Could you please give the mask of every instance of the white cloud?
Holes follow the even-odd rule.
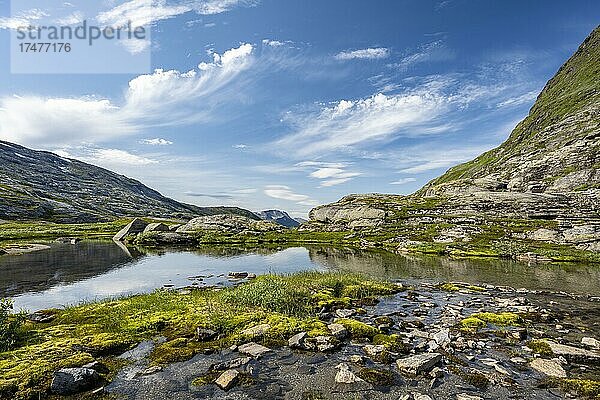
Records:
[[[392,182],[390,182],[390,185],[403,185],[409,183],[416,182],[416,178],[410,177],[408,178],[402,178]]]
[[[242,150],[248,148],[249,146],[245,144],[238,144],[231,146],[236,149],[240,149]]]
[[[201,63],[198,68],[187,72],[158,70],[151,74],[139,76],[130,81],[122,105],[117,105],[110,100],[91,97],[69,98],[46,98],[34,96],[21,97],[17,96],[0,98],[0,138],[6,140],[23,144],[48,145],[78,144],[82,142],[99,142],[125,135],[137,133],[148,127],[172,126],[190,123],[213,117],[214,106],[225,99],[231,99],[232,94],[224,90],[235,80],[238,75],[249,68],[252,62],[253,45],[243,44],[239,47],[227,51],[222,54],[213,53],[214,62],[208,63]]]
[[[536,100],[539,92],[537,91],[531,91],[519,96],[510,98],[503,101],[497,104],[498,108],[514,106],[520,105],[528,103],[531,103]]]
[[[153,146],[163,146],[172,145],[173,143],[174,142],[161,138],[154,138],[152,139],[146,139],[140,140],[140,144],[152,145]]]
[[[287,44],[293,43],[291,41],[287,41],[283,42],[283,41],[267,39],[263,39],[262,42],[263,46],[278,47],[284,46],[287,42]]]
[[[366,49],[362,49],[350,51],[343,51],[339,53],[334,56],[335,59],[344,61],[356,59],[381,59],[389,57],[389,49],[385,48],[368,48]]]
[[[390,64],[390,67],[396,67],[403,70],[420,63],[439,61],[444,61],[454,57],[454,52],[447,48],[443,40],[437,40],[420,46],[417,50],[407,54],[397,63]]]
[[[25,27],[29,27],[35,23],[33,22],[49,16],[48,12],[38,9],[30,9],[32,10],[25,11],[11,17],[0,17],[0,29],[10,29],[14,30]]]
[[[75,159],[92,164],[101,166],[112,169],[125,166],[145,166],[153,164],[158,164],[158,161],[145,157],[134,154],[124,150],[117,149],[95,148],[80,147],[73,149],[61,149],[53,151],[60,156],[66,158]]]
[[[149,25],[162,20],[172,18],[178,15],[191,11],[191,8],[187,5],[182,4],[176,5],[171,5],[167,4],[166,0],[132,0],[123,3],[107,11],[99,13],[96,18],[99,23],[114,27],[125,26],[130,22],[135,26],[140,26]]]
[[[354,101],[342,100],[332,106],[323,108],[316,113],[312,113],[296,115],[292,113],[287,115],[286,120],[297,130],[276,142],[277,147],[297,149],[295,153],[300,156],[334,151],[355,145],[368,143],[386,138],[403,131],[407,136],[430,133],[441,124],[435,124],[436,118],[444,112],[448,102],[446,98],[439,94],[426,89],[402,94],[389,96],[380,93],[367,98]]]
[[[347,182],[356,177],[362,175],[360,172],[351,172],[345,171],[349,164],[340,162],[305,161],[295,164],[294,168],[301,170],[311,170],[309,177],[314,179],[318,179],[322,181],[319,187],[329,187],[341,184]]]
[[[194,12],[201,15],[211,15],[226,12],[237,6],[253,6],[257,4],[257,1],[247,0],[195,0],[181,1],[174,3],[169,3],[165,0],[130,0],[98,15],[97,20],[102,24],[113,26],[125,26],[130,20],[134,26],[150,25],[159,21],[169,19],[190,12]]]
[[[273,198],[285,200],[295,202],[300,205],[309,206],[315,206],[319,204],[319,202],[310,198],[309,196],[293,192],[290,187],[281,185],[269,185],[264,189],[264,193],[268,196]]]
[[[76,11],[71,14],[66,16],[62,18],[56,19],[55,22],[58,25],[62,26],[66,26],[75,25],[80,23],[84,21],[85,16],[82,12]]]

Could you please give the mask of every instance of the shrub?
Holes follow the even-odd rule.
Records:
[[[14,347],[18,340],[21,327],[24,322],[25,318],[24,314],[20,313],[16,314],[12,314],[13,306],[12,300],[8,299],[0,299],[0,352],[8,351]]]

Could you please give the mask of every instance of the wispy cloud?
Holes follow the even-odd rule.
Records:
[[[409,183],[416,182],[416,178],[410,177],[406,178],[402,178],[392,182],[390,182],[390,185],[404,185]]]
[[[447,99],[437,93],[424,90],[390,96],[380,93],[367,98],[356,100],[342,100],[331,106],[323,108],[316,113],[294,114],[288,114],[285,120],[298,130],[276,142],[279,147],[298,149],[296,155],[302,156],[333,151],[360,144],[388,138],[392,135],[403,131],[408,135],[428,134],[436,127],[435,121],[437,116],[442,114],[447,105]]]
[[[194,12],[201,15],[212,15],[226,12],[237,6],[255,6],[259,1],[251,0],[191,0],[169,3],[165,0],[130,0],[98,15],[97,19],[100,23],[113,26],[122,26],[131,21],[134,25],[140,26],[147,25],[151,25],[162,20],[169,19],[190,12]]]
[[[229,194],[217,194],[203,193],[189,192],[185,192],[186,197],[187,196],[194,197],[203,197],[215,199],[220,200],[224,199],[226,200],[230,200],[234,198],[234,196]]]
[[[15,30],[24,27],[28,27],[35,24],[34,22],[49,16],[47,12],[40,9],[32,9],[17,14],[11,17],[0,17],[0,29],[10,29]]]
[[[62,157],[75,159],[108,168],[112,168],[120,166],[141,166],[154,164],[158,164],[159,162],[150,158],[134,154],[125,150],[117,149],[85,147],[80,147],[72,149],[60,149],[53,151]]]
[[[335,55],[334,58],[342,61],[358,59],[358,60],[373,59],[383,59],[388,57],[390,53],[389,49],[385,48],[366,48],[368,49],[363,49],[347,51],[343,51]]]
[[[297,163],[295,167],[312,169],[308,177],[321,180],[320,187],[330,187],[345,183],[356,177],[363,175],[358,172],[347,172],[348,164],[344,163],[333,163],[325,162],[307,161],[305,162]]]
[[[421,63],[445,61],[452,59],[454,56],[454,52],[447,48],[443,40],[436,40],[436,41],[424,44],[420,46],[414,51],[410,51],[398,62],[390,64],[390,67],[397,68],[404,70]]]
[[[140,144],[150,145],[155,146],[163,146],[172,145],[173,143],[174,142],[161,138],[155,138],[153,139],[146,139],[140,140]]]
[[[516,106],[529,103],[533,103],[538,95],[538,91],[532,91],[515,97],[509,98],[497,104],[497,108]]]
[[[130,81],[122,105],[117,105],[111,100],[92,97],[66,98],[46,98],[34,96],[16,96],[0,98],[0,138],[24,144],[67,144],[104,141],[117,137],[137,133],[148,127],[171,126],[186,124],[210,119],[214,112],[214,107],[226,98],[229,102],[236,95],[226,90],[240,74],[249,68],[252,63],[253,45],[243,44],[238,47],[227,51],[222,54],[214,53],[212,62],[199,64],[198,68],[185,72],[158,69],[152,74],[138,76]]]
[[[297,203],[298,205],[309,206],[315,206],[319,204],[319,202],[306,195],[295,193],[290,187],[282,185],[268,185],[264,190],[264,194],[268,196],[273,198],[280,199]]]
[[[62,26],[66,26],[75,25],[80,23],[84,21],[85,16],[82,12],[78,11],[76,11],[64,17],[56,19],[55,22],[58,25]]]

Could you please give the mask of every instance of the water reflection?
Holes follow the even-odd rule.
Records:
[[[329,269],[363,273],[383,278],[428,279],[440,281],[463,281],[480,284],[504,285],[534,289],[563,290],[569,292],[597,294],[600,288],[600,267],[580,265],[545,265],[531,266],[506,260],[456,260],[440,257],[417,257],[352,249],[315,246],[285,248],[281,247],[265,247],[257,248],[222,246],[190,249],[169,249],[157,250],[122,246],[110,241],[85,241],[74,245],[53,243],[51,249],[17,256],[0,256],[0,297],[13,296],[17,307],[32,310],[75,304],[82,301],[147,292],[166,286],[180,287],[189,285],[202,286],[228,283],[225,274],[231,271],[246,271],[257,274],[272,273],[287,273],[310,269],[324,270]]]
[[[398,255],[385,252],[367,252],[348,249],[320,248],[311,248],[309,252],[312,261],[330,268],[338,268],[348,271],[353,271],[386,278],[395,278],[430,279],[440,281],[461,281],[477,284],[489,284],[541,290],[563,291],[577,293],[597,294],[600,290],[600,267],[596,265],[566,264],[547,264],[529,265],[508,260],[492,259],[478,259],[458,260],[445,257]]]

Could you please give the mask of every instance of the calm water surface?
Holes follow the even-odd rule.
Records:
[[[13,297],[17,309],[35,310],[68,305],[98,299],[152,291],[158,288],[197,285],[229,284],[225,275],[231,271],[245,271],[258,274],[273,273],[283,274],[303,270],[338,270],[363,273],[383,278],[422,279],[440,281],[463,281],[478,284],[490,284],[598,295],[600,291],[600,270],[599,266],[545,265],[529,266],[525,264],[502,260],[453,260],[441,257],[419,257],[396,255],[383,252],[369,252],[346,248],[302,247],[267,249],[222,248],[156,251],[119,245],[111,241],[84,241],[75,245],[65,244],[52,244],[50,249],[26,254],[0,257],[0,297]]]

